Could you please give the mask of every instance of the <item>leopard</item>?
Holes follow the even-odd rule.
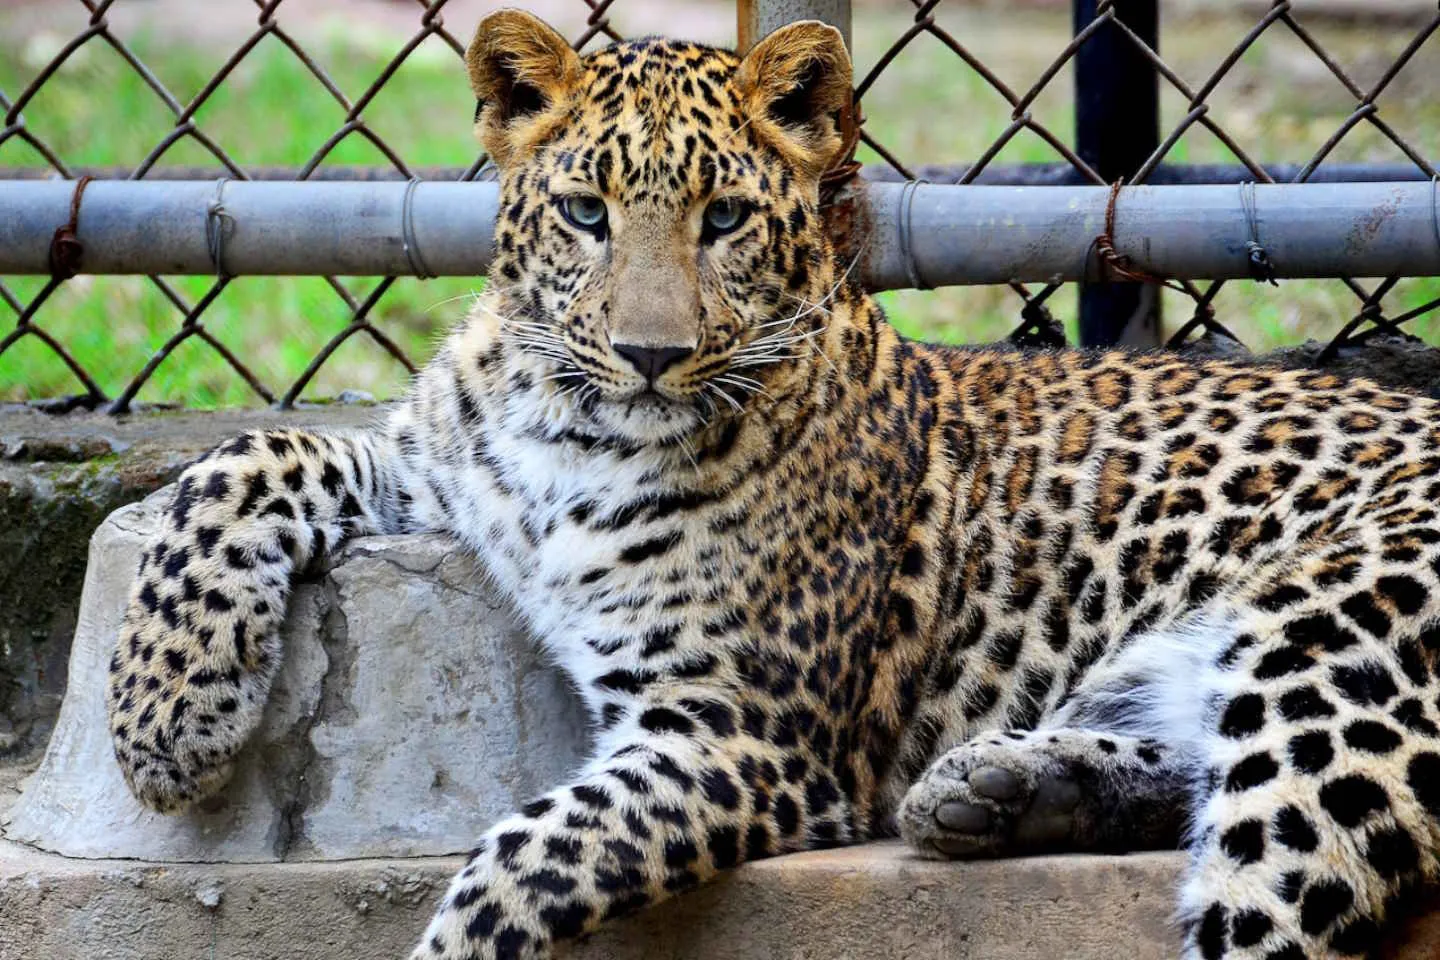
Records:
[[[535,16],[508,9],[484,17],[465,53],[479,137],[500,180],[492,262],[471,309],[379,424],[354,432],[254,429],[222,444],[185,469],[140,565],[107,677],[108,728],[125,782],[146,807],[177,814],[219,793],[260,717],[281,657],[279,632],[293,581],[351,537],[441,532],[474,552],[535,638],[571,678],[593,724],[593,750],[571,780],[525,804],[480,836],[415,947],[412,958],[538,958],[751,860],[899,836],[918,857],[954,860],[1168,848],[1189,851],[1173,922],[1186,959],[1288,960],[1370,954],[1440,869],[1440,402],[1317,369],[1291,370],[1156,351],[943,346],[905,338],[890,324],[837,241],[821,184],[846,149],[853,69],[841,32],[813,20],[784,25],[742,53],[659,37],[618,42],[582,55]]]

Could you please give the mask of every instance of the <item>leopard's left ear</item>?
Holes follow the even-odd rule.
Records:
[[[558,32],[531,14],[507,8],[491,14],[480,22],[465,57],[471,85],[477,99],[476,134],[497,164],[502,167],[524,152],[524,148],[543,139],[567,114],[584,72],[578,55]]]
[[[752,123],[763,137],[808,173],[818,178],[837,158],[844,145],[840,124],[840,111],[850,109],[852,94],[852,66],[841,32],[834,27],[819,21],[797,21],[773,31],[750,50],[736,72],[736,83]]]

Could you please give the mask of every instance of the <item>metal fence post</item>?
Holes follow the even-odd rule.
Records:
[[[787,23],[808,19],[821,20],[838,28],[844,36],[847,46],[851,46],[851,0],[737,0],[738,36],[737,49],[742,53],[773,30]]]
[[[1154,67],[1117,27],[1106,23],[1077,51],[1075,63],[1076,152],[1110,183],[1134,174],[1160,144],[1159,79]],[[1122,343],[1135,346],[1157,346],[1160,342],[1160,289],[1153,284],[1117,283],[1088,285],[1081,289],[1079,321],[1081,345],[1106,346]],[[1113,0],[1114,15],[1158,53],[1159,10],[1156,0]],[[1106,0],[1073,0],[1074,28],[1077,33],[1093,21]]]

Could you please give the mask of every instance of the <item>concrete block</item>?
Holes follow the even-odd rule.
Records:
[[[442,537],[365,538],[346,547],[323,574],[297,586],[284,632],[284,661],[258,735],[241,758],[234,781],[202,811],[174,817],[149,812],[130,796],[111,751],[103,700],[106,671],[141,550],[154,528],[169,490],[115,512],[93,537],[63,709],[43,761],[10,813],[2,831],[9,839],[72,857],[223,862],[434,856],[464,852],[489,825],[576,769],[586,746],[586,716],[564,677],[548,664],[498,596],[487,587],[475,559]]]

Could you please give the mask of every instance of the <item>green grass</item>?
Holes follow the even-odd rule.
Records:
[[[302,166],[344,122],[344,110],[288,50],[271,37],[259,45],[196,115],[197,125],[243,166]],[[56,73],[24,113],[31,129],[71,165],[138,165],[173,125],[173,117],[150,88],[108,48],[92,43],[85,56]],[[323,345],[350,322],[350,311],[324,278],[243,277],[235,280],[203,314],[202,324],[277,394],[293,383]],[[140,277],[80,277],[64,285],[38,312],[35,322],[62,343],[111,396],[120,393],[156,350],[181,328],[182,315],[148,279]],[[465,167],[478,153],[468,130],[473,104],[457,57],[432,37],[400,70],[364,112],[369,127],[397,147],[407,164]],[[406,279],[396,282],[374,310],[373,321],[418,365],[430,355],[436,338],[464,312],[464,299],[481,281],[464,278]],[[162,365],[138,395],[141,401],[171,401],[199,407],[251,405],[263,402],[211,347],[191,337]],[[306,390],[306,397],[327,397],[352,388],[388,397],[404,387],[407,370],[361,331],[340,347]],[[26,337],[0,357],[0,400],[22,400],[80,392],[80,384],[53,352],[37,338]],[[224,59],[223,55],[138,37],[132,45],[182,103],[200,90]],[[343,92],[355,99],[381,71],[395,49],[360,49],[334,44],[317,53]],[[351,135],[324,159],[327,165],[384,165],[385,157],[362,137]],[[17,52],[0,49],[0,89],[12,95],[33,75]],[[216,165],[205,147],[185,137],[161,158],[160,165]],[[43,159],[14,137],[0,147],[0,166],[41,166]],[[171,281],[193,304],[213,284],[210,278],[180,277]],[[43,277],[0,277],[25,302],[44,285]],[[360,301],[377,280],[351,277],[344,281]]]
[[[908,163],[958,163],[978,157],[1010,123],[1010,106],[932,37],[921,35],[901,54],[866,96],[867,131]],[[1353,109],[1353,100],[1288,33],[1273,30],[1245,55],[1212,97],[1211,113],[1255,159],[1303,163]],[[343,121],[344,111],[280,42],[268,37],[246,59],[196,115],[198,125],[243,165],[304,165]],[[71,165],[137,165],[174,124],[169,111],[112,50],[94,43],[50,80],[26,110],[27,123]],[[204,327],[245,361],[277,393],[289,386],[323,345],[349,322],[349,311],[322,278],[250,278],[236,279],[203,316]],[[64,344],[113,396],[180,327],[180,313],[143,277],[81,277],[65,285],[39,312],[35,322]],[[413,166],[466,166],[477,152],[469,134],[470,96],[454,53],[432,37],[364,111],[365,121]],[[1257,350],[1333,334],[1357,309],[1357,300],[1339,281],[1294,281],[1276,290],[1247,283],[1229,283],[1216,302],[1219,318]],[[939,22],[1019,92],[1028,88],[1068,39],[1068,14],[941,4]],[[1020,300],[1005,287],[889,292],[881,297],[898,326],[910,335],[956,342],[982,342],[1002,337],[1019,322]],[[464,298],[479,280],[399,280],[376,307],[372,320],[418,364],[427,358],[437,337],[464,312]],[[253,404],[261,401],[212,349],[193,337],[161,365],[139,398],[205,407]],[[1431,41],[1380,100],[1380,113],[1427,157],[1440,157],[1440,105],[1430,81],[1440,70],[1440,38]],[[406,369],[361,333],[340,348],[306,390],[306,397],[326,397],[351,387],[387,397],[404,386]],[[1167,62],[1196,87],[1251,25],[1231,18],[1170,22],[1161,43]],[[37,338],[26,338],[0,357],[0,400],[20,400],[78,392],[79,382]],[[228,53],[143,36],[125,38],[182,102],[200,90]],[[398,50],[400,41],[369,38],[307,45],[347,94],[357,98]],[[1408,32],[1316,28],[1321,40],[1362,86],[1376,79],[1410,38]],[[855,53],[861,76],[907,24],[902,9],[859,6]],[[1070,139],[1072,74],[1066,68],[1034,103],[1031,114],[1063,139]],[[1397,161],[1403,157],[1368,124],[1360,124],[1330,157],[1337,162]],[[0,22],[0,89],[13,98],[38,69]],[[1234,162],[1226,147],[1197,127],[1176,145],[1171,162]],[[1058,161],[1043,140],[1025,131],[1000,152],[995,164]],[[384,164],[383,155],[361,137],[351,135],[323,160],[325,165]],[[1440,280],[1409,280],[1386,302],[1396,312],[1440,295]],[[160,165],[215,165],[204,147],[185,138],[160,159]],[[14,137],[0,146],[0,166],[42,166],[42,159]],[[1173,90],[1163,97],[1163,127],[1168,130],[1184,116],[1188,104]],[[1067,289],[1050,300],[1051,309],[1074,333],[1075,295]],[[1184,298],[1167,294],[1166,323],[1181,324],[1191,312]],[[175,285],[193,302],[211,286],[207,278],[175,278]],[[43,285],[40,278],[0,278],[24,301]],[[1440,341],[1440,323],[1422,318],[1411,330]],[[360,300],[377,280],[346,280]],[[881,162],[866,149],[862,161]]]

